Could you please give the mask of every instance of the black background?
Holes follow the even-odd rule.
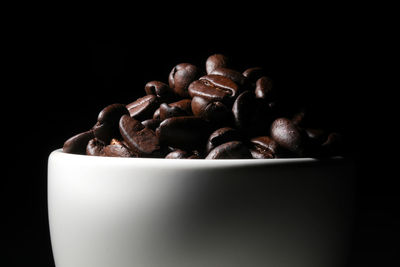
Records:
[[[10,30],[4,42],[7,46],[5,53],[10,59],[7,63],[7,86],[2,90],[3,152],[6,156],[6,177],[2,187],[5,241],[5,266],[53,266],[47,216],[46,190],[47,158],[51,151],[61,147],[66,139],[93,126],[100,110],[110,103],[129,103],[143,95],[145,83],[152,80],[167,81],[170,70],[178,63],[187,62],[203,66],[208,55],[219,52],[231,56],[240,70],[254,66],[265,66],[283,96],[292,107],[298,103],[305,103],[318,113],[319,117],[345,134],[350,157],[355,161],[357,173],[357,204],[356,223],[349,266],[382,266],[395,261],[399,248],[395,241],[399,223],[396,204],[397,195],[391,174],[374,167],[379,152],[376,148],[378,141],[376,135],[370,135],[375,118],[371,95],[376,89],[369,89],[365,82],[371,78],[369,71],[374,64],[372,60],[374,49],[369,24],[360,22],[360,18],[351,13],[320,14],[316,17],[283,15],[270,20],[270,13],[256,8],[235,13],[221,9],[217,19],[213,11],[207,17],[189,12],[163,16],[145,9],[137,9],[124,20],[113,20],[106,13],[99,14],[106,22],[95,19],[82,22],[70,14],[61,16],[56,12],[50,16],[40,13],[23,20],[16,31]]]

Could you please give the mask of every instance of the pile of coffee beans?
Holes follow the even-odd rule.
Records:
[[[151,81],[146,84],[144,90],[146,95],[128,104],[111,104],[100,111],[95,125],[89,130],[78,134],[70,138],[64,143],[63,152],[96,156],[161,158],[178,159],[260,159],[306,157],[329,157],[341,154],[342,139],[339,133],[312,126],[307,123],[307,112],[299,111],[289,117],[280,107],[274,84],[263,68],[259,67],[248,68],[241,72],[233,68],[230,58],[222,54],[215,54],[208,57],[205,63],[205,70],[187,62],[175,65],[169,75],[167,84],[161,81]]]

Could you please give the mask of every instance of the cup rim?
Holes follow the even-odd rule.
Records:
[[[342,161],[344,157],[333,157],[324,159],[316,158],[288,158],[266,159],[176,159],[154,158],[140,158],[118,157],[93,156],[89,155],[75,154],[63,152],[61,147],[50,153],[49,158],[55,157],[67,160],[77,160],[80,162],[89,162],[93,163],[117,165],[123,164],[124,165],[136,164],[146,166],[146,165],[153,166],[190,167],[215,167],[238,166],[249,166],[272,165],[288,165],[295,164],[293,165],[304,164],[319,164],[323,162],[333,162]]]

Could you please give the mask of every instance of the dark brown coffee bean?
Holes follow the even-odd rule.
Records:
[[[177,149],[167,154],[165,158],[170,159],[184,159],[189,157],[191,155],[188,152],[180,149]]]
[[[152,118],[157,120],[161,120],[160,117],[160,108],[157,108],[154,113],[152,117]]]
[[[243,76],[242,73],[239,72],[235,70],[227,68],[220,67],[215,69],[209,73],[215,75],[220,75],[228,78],[238,85],[242,87],[245,85],[246,81],[246,77]]]
[[[300,156],[304,153],[305,134],[290,120],[286,118],[278,118],[272,123],[271,128],[271,138],[273,139],[280,145],[284,148]]]
[[[210,56],[209,56],[206,61],[206,70],[207,74],[210,74],[213,70],[217,68],[223,67],[225,68],[230,67],[231,62],[229,58],[226,56],[222,54],[214,54]]]
[[[216,130],[209,136],[206,148],[207,152],[209,152],[216,147],[222,144],[232,141],[239,141],[242,139],[241,136],[237,130],[229,127],[224,127]]]
[[[189,93],[192,98],[198,96],[203,98],[211,102],[220,101],[225,104],[231,104],[233,99],[237,96],[238,90],[239,90],[238,85],[228,78],[218,75],[206,75],[197,80],[190,84],[189,89]]]
[[[205,147],[205,143],[207,139],[208,135],[210,131],[209,124],[203,119],[199,117],[191,116],[185,116],[181,117],[175,117],[166,119],[162,121],[156,131],[161,143],[170,146],[186,150],[191,150],[196,149],[200,147]]]
[[[166,84],[160,81],[149,81],[145,86],[145,91],[147,95],[154,95],[158,98],[158,102],[163,102],[168,103],[176,99],[176,96],[172,89]]]
[[[255,94],[257,98],[272,100],[273,98],[273,85],[272,81],[269,77],[263,76],[257,80],[256,85]]]
[[[112,138],[119,138],[120,136],[118,125],[119,124],[115,125],[114,123],[110,123],[106,122],[101,124],[98,121],[92,128],[92,130],[96,139],[106,144],[109,143]]]
[[[201,97],[195,96],[192,100],[192,111],[195,116],[199,116],[206,120],[206,121],[213,122],[217,123],[221,125],[226,124],[230,124],[232,117],[232,113],[230,109],[226,105],[219,101],[211,102]]]
[[[143,120],[150,119],[155,111],[158,107],[158,104],[157,99],[155,95],[146,95],[146,96],[139,98],[126,106],[129,111],[130,116],[138,120]]]
[[[105,145],[104,143],[100,141],[95,138],[92,138],[88,143],[86,147],[86,155],[97,156],[102,156]]]
[[[202,74],[201,70],[197,67],[194,65],[187,63],[183,63],[179,64],[173,68],[169,75],[169,85],[173,90],[176,94],[184,98],[185,98],[189,97],[188,88],[189,84],[199,78]]]
[[[252,158],[252,157],[249,150],[242,142],[238,141],[231,141],[218,146],[211,150],[207,156],[206,159],[247,159]]]
[[[164,103],[162,104],[161,104],[159,109],[160,111],[160,120],[162,121],[166,119],[166,118],[182,116],[187,116],[191,114],[187,114],[187,112],[176,106],[171,106],[165,103]]]
[[[85,155],[86,153],[86,147],[89,141],[94,138],[94,136],[93,131],[89,130],[90,131],[83,132],[73,136],[66,140],[63,146],[63,152],[68,153]]]
[[[154,131],[156,130],[156,129],[159,125],[161,121],[160,119],[147,119],[149,120],[145,120],[141,122],[143,126],[144,126]]]
[[[249,83],[254,84],[255,84],[258,79],[263,76],[265,76],[266,73],[264,69],[260,67],[254,67],[246,69],[242,74],[246,77],[246,78]]]
[[[322,153],[320,153],[324,156],[337,156],[342,154],[343,150],[343,136],[339,133],[335,132],[331,132],[328,136],[326,141],[321,145],[322,147]]]
[[[104,156],[113,157],[133,157],[133,155],[128,148],[121,144],[109,144],[111,145],[107,145],[104,149]]]
[[[271,138],[267,136],[260,136],[258,137],[253,138],[250,140],[251,144],[250,151],[254,159],[255,158],[273,158],[277,157],[275,155],[279,153],[279,146],[277,142]]]
[[[271,114],[270,114],[268,106],[264,102],[259,99],[255,98],[255,94],[251,91],[247,90],[240,94],[236,99],[233,105],[232,110],[235,126],[244,134],[248,136],[264,135],[268,134],[268,129],[271,118],[270,119]]]
[[[129,114],[129,112],[126,106],[125,105],[116,103],[117,104],[112,104],[106,107],[99,113],[97,121],[101,124],[105,123],[109,123],[113,125],[118,125],[119,120],[123,114]]]
[[[191,99],[183,99],[178,101],[170,103],[169,102],[169,106],[176,107],[180,108],[181,109],[187,113],[187,115],[192,115],[191,103]]]
[[[155,133],[155,132],[150,129],[145,127],[138,121],[126,115],[121,117],[119,128],[123,139],[131,150],[136,151],[142,156],[149,156],[158,152],[160,149],[158,138]]]

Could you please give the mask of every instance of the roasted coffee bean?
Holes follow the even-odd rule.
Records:
[[[112,104],[106,107],[99,113],[98,118],[97,120],[99,124],[108,123],[112,124],[113,125],[118,125],[119,120],[122,115],[127,114],[129,115],[129,112],[126,106],[122,104],[116,103],[117,104]]]
[[[240,141],[242,138],[240,134],[237,130],[230,127],[224,127],[216,130],[210,135],[208,139],[206,148],[207,152],[209,152],[216,147],[222,144],[232,141]]]
[[[188,90],[191,97],[199,96],[211,102],[220,101],[225,104],[230,104],[237,95],[239,89],[238,85],[228,78],[218,75],[214,75],[210,74],[202,77],[198,80],[197,80],[190,84]]]
[[[158,107],[158,104],[157,99],[155,95],[146,95],[146,96],[139,98],[135,101],[131,103],[126,106],[129,111],[130,116],[138,120],[143,120],[150,119],[155,111]]]
[[[255,84],[257,80],[263,76],[265,76],[266,73],[264,69],[260,67],[253,67],[247,69],[242,73],[245,78],[246,76],[247,81],[251,84]]]
[[[156,129],[159,125],[161,121],[160,119],[147,119],[149,120],[145,120],[141,122],[143,126],[144,126],[155,131]]]
[[[273,158],[277,157],[278,154],[279,156],[279,146],[277,142],[271,138],[267,136],[260,136],[258,137],[252,138],[250,141],[252,145],[250,148],[250,152],[251,152],[253,158],[258,158],[256,159],[265,158]]]
[[[101,156],[104,154],[103,149],[104,151],[105,144],[95,138],[92,138],[88,143],[86,147],[86,155],[97,156]]]
[[[92,130],[96,139],[106,144],[109,143],[112,138],[120,137],[119,129],[118,128],[118,123],[117,125],[106,122],[101,124],[98,121],[92,128]]]
[[[322,149],[322,153],[321,154],[326,157],[327,156],[337,156],[343,153],[343,136],[339,133],[335,132],[331,132],[328,136],[326,141],[321,145]]]
[[[160,119],[161,121],[171,117],[186,116],[191,114],[187,114],[187,112],[176,106],[171,106],[165,103],[164,103],[162,104],[161,104],[159,109],[160,111]]]
[[[171,152],[167,154],[165,158],[170,159],[184,159],[189,157],[191,155],[188,152],[180,149],[178,149],[176,150]]]
[[[158,98],[158,102],[164,102],[168,103],[176,99],[176,96],[172,89],[166,84],[160,81],[150,81],[152,82],[148,82],[145,86],[145,91],[147,95],[154,95]]]
[[[117,144],[113,144],[107,145],[104,149],[103,154],[104,152],[104,156],[113,157],[133,157],[134,155],[130,150],[121,143]]]
[[[248,136],[261,135],[267,134],[268,130],[269,122],[270,118],[269,109],[267,105],[258,99],[255,98],[255,94],[251,91],[243,91],[236,99],[233,105],[232,110],[234,121],[236,128],[240,130],[244,134]]]
[[[214,54],[210,56],[209,56],[206,61],[206,70],[207,74],[210,74],[214,69],[222,67],[225,68],[230,67],[231,63],[230,59],[226,56],[222,54]]]
[[[183,99],[178,101],[170,103],[169,102],[169,106],[176,107],[180,108],[181,109],[187,113],[187,115],[192,115],[191,103],[191,99]]]
[[[180,64],[179,64],[173,68],[169,75],[169,86],[173,89],[176,94],[184,98],[185,98],[189,97],[188,88],[189,84],[197,79],[203,74],[199,68],[194,65],[187,63],[182,63]]]
[[[231,141],[218,146],[211,150],[207,156],[206,159],[247,159],[252,158],[252,157],[249,150],[242,142],[238,141]]]
[[[280,145],[284,148],[294,153],[299,156],[302,156],[304,151],[305,138],[305,134],[290,120],[286,118],[278,118],[272,123],[271,128],[271,137]]]
[[[219,101],[211,102],[201,97],[195,96],[192,100],[192,110],[194,115],[201,117],[207,121],[215,123],[220,125],[227,124],[231,124],[232,118],[232,113],[230,109],[226,105]]]
[[[94,136],[93,131],[89,130],[90,131],[83,132],[71,137],[67,140],[65,142],[63,146],[63,152],[68,153],[85,155],[86,153],[86,147],[89,141],[94,138]]]
[[[175,117],[166,119],[159,124],[161,125],[157,128],[156,132],[161,144],[165,144],[165,145],[186,150],[192,150],[200,147],[204,147],[208,136],[210,132],[210,125],[203,119],[199,117],[191,116],[185,116],[181,117]]]
[[[246,77],[243,76],[242,73],[239,72],[235,70],[227,68],[223,68],[221,67],[213,70],[210,74],[216,75],[220,75],[228,78],[234,82],[238,85],[242,87],[245,86],[246,82]]]
[[[123,115],[120,120],[119,128],[123,139],[131,150],[138,152],[142,156],[149,156],[153,154],[157,154],[160,149],[158,138],[155,133],[155,132],[148,128],[143,126],[140,122],[126,115]]]
[[[256,85],[255,94],[257,98],[272,100],[273,98],[273,85],[272,81],[269,77],[263,76],[256,81]]]

